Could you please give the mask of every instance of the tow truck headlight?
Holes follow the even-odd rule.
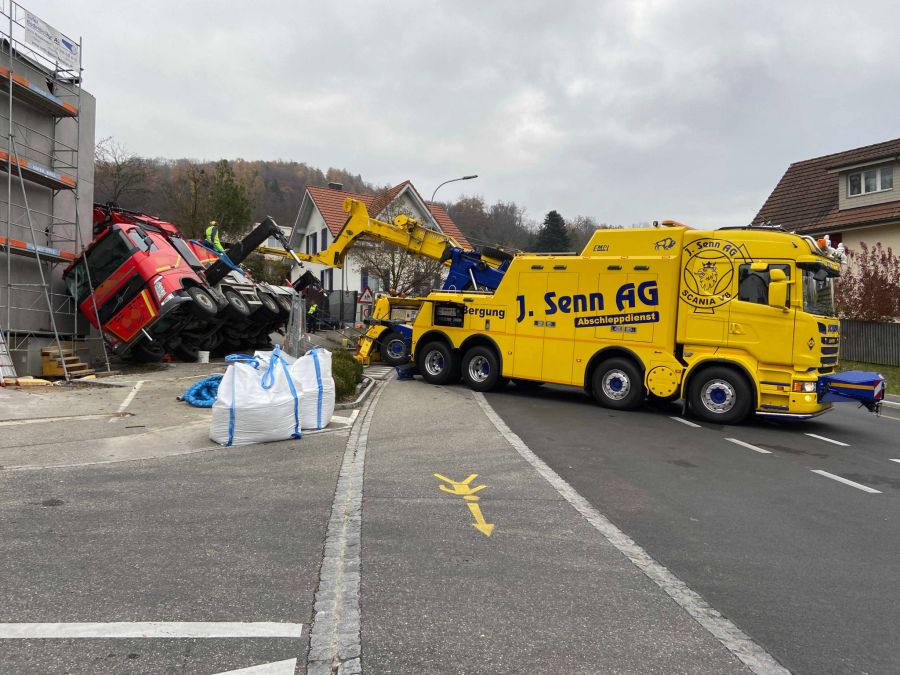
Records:
[[[813,381],[793,381],[793,391],[803,393],[812,393],[816,392],[817,388],[817,382]]]

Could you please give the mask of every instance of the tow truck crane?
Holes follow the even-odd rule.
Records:
[[[513,258],[511,254],[498,248],[486,247],[470,250],[462,248],[451,236],[426,227],[418,220],[402,215],[395,217],[391,223],[371,218],[364,203],[348,197],[341,206],[349,217],[332,244],[315,255],[274,248],[259,247],[257,251],[263,254],[283,257],[294,256],[301,261],[342,268],[351,247],[362,237],[394,244],[412,253],[436,260],[448,267],[448,274],[441,291],[490,292],[496,290]],[[381,358],[391,365],[399,365],[409,361],[412,338],[411,323],[425,298],[380,296],[375,303],[367,332],[361,339],[356,359],[365,364],[370,363],[376,352],[380,352]]]

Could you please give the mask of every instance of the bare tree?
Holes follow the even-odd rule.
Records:
[[[117,142],[111,137],[106,137],[97,142],[95,149],[95,198],[98,203],[113,202],[118,204],[127,199],[139,199],[152,189],[153,172],[147,160],[128,151],[125,146]]]
[[[424,294],[439,285],[444,266],[439,262],[413,253],[391,244],[369,240],[363,240],[356,244],[349,258],[355,269],[367,271],[369,275],[378,279],[384,288],[394,295],[415,295]],[[404,209],[390,207],[377,216],[380,220],[391,221],[398,215],[415,216]]]
[[[598,224],[595,219],[589,216],[584,216],[578,215],[566,223],[569,230],[572,251],[581,252],[594,234],[597,229],[621,229],[621,226],[613,226],[603,223]]]

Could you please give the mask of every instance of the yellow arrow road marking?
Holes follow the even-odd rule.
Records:
[[[467,505],[470,511],[474,517],[476,522],[471,525],[486,536],[490,537],[494,528],[494,525],[486,522],[484,518],[479,505],[472,502],[468,502]]]
[[[433,473],[434,476],[445,483],[449,484],[449,487],[445,485],[439,485],[438,488],[445,493],[463,497],[476,522],[471,525],[486,536],[491,536],[495,525],[486,522],[480,507],[477,503],[480,498],[474,494],[487,487],[486,485],[480,485],[472,487],[471,484],[477,476],[477,474],[472,474],[462,481],[455,481],[439,473]]]

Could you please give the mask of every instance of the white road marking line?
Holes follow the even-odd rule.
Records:
[[[360,545],[365,458],[370,427],[376,406],[386,386],[378,384],[378,388],[360,410],[358,417],[359,425],[352,427],[342,461],[327,529],[318,588],[314,601],[314,615],[310,630],[310,647],[307,659],[307,673],[331,673],[335,663],[341,663],[341,672],[361,672],[359,657],[361,646],[360,629]]]
[[[50,423],[74,420],[90,420],[130,416],[130,413],[117,413],[108,414],[92,414],[51,417],[32,418],[0,421],[0,427],[25,425],[39,423]]]
[[[848,485],[872,494],[882,494],[880,491],[870,487],[841,477],[823,470],[810,470],[814,473]]]
[[[805,433],[805,435],[821,440],[840,446],[845,447],[850,447],[849,444],[819,435],[811,433]]]
[[[117,410],[117,413],[123,413],[133,400],[143,384],[147,380],[139,380],[132,388],[131,390]],[[112,422],[117,418],[113,417],[108,421]]]
[[[296,668],[297,658],[274,662],[265,664],[217,673],[216,675],[294,675]]]
[[[734,438],[726,438],[725,440],[749,449],[762,454],[772,454],[772,451],[768,450]]]
[[[791,675],[773,657],[730,621],[722,615],[669,570],[655,560],[635,542],[613,524],[563,479],[530,450],[521,438],[512,431],[493,409],[481,393],[474,392],[474,397],[489,419],[515,450],[577,510],[584,518],[637,567],[666,593],[695,620],[715,637],[737,658],[758,675]]]
[[[888,461],[897,462],[895,463],[900,463],[900,459],[891,459]]]
[[[104,623],[0,623],[0,639],[16,639],[139,638],[300,638],[302,634],[302,623],[261,622],[111,622]]]
[[[674,420],[691,427],[696,428],[702,428],[701,425],[692,422],[681,417],[671,416],[670,419]]]

